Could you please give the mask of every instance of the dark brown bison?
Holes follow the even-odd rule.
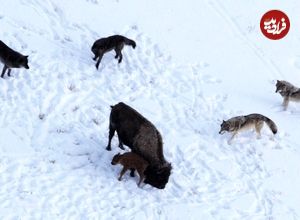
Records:
[[[147,168],[144,173],[146,177],[144,182],[149,184],[159,189],[163,189],[167,183],[172,170],[171,164],[166,161],[163,154],[163,144],[161,135],[154,125],[134,109],[121,102],[116,105],[111,106],[110,120],[109,127],[109,139],[108,143],[107,150],[111,150],[111,141],[116,130],[119,140],[119,147],[124,150],[123,144],[127,145],[133,152],[139,155],[149,162],[149,166]],[[130,173],[133,175],[133,172]]]

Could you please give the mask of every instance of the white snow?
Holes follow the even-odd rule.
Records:
[[[260,219],[279,220],[300,219],[300,145],[299,139],[300,103],[291,103],[286,112],[281,109],[282,98],[274,92],[276,79],[284,79],[300,87],[300,2],[296,0],[279,1],[187,0],[151,0],[74,0],[70,1],[48,0],[11,0],[1,2],[0,13],[0,39],[17,51],[29,56],[29,70],[13,69],[11,78],[0,79],[0,219],[213,219]],[[110,106],[122,101],[129,104],[154,123],[163,136],[165,157],[174,166],[169,182],[163,191],[147,185],[137,188],[138,177],[131,178],[127,172],[120,183],[117,178],[121,168],[110,164],[113,155],[121,151],[117,146],[117,136],[113,139],[111,152],[106,151]],[[231,117],[255,112],[263,114],[273,119],[280,131],[272,141],[272,133],[264,127],[261,139],[255,139],[255,132],[246,132],[239,135],[230,146],[227,142],[230,135],[218,135],[220,122]],[[112,53],[105,54],[97,72],[90,48],[95,40],[114,34],[122,34],[136,41],[138,48],[125,47],[123,61],[119,66]],[[282,9],[291,19],[291,30],[284,39],[277,41],[267,40],[260,31],[259,24],[261,16],[270,9]]]

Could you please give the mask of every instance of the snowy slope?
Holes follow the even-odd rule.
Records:
[[[15,49],[29,56],[30,70],[21,69],[12,71],[13,77],[0,80],[0,219],[300,219],[300,162],[299,126],[300,104],[291,104],[285,113],[281,107],[282,98],[274,93],[276,79],[284,79],[300,86],[300,17],[299,13],[300,5],[298,0],[278,1],[224,1],[168,0],[162,1],[86,0],[61,1],[57,0],[13,0],[0,2],[0,39]],[[165,157],[172,163],[173,172],[165,189],[161,191],[146,184],[141,189],[136,186],[137,179],[125,175],[121,183],[117,179],[121,166],[111,166],[110,161],[114,154],[120,151],[114,138],[111,152],[106,151],[110,106],[121,101],[131,105],[156,125],[163,135]],[[234,116],[254,112],[265,114],[277,123],[279,131],[273,141],[271,133],[267,128],[263,129],[262,139],[257,140],[253,132],[242,133],[230,146],[227,142],[230,135],[218,135],[220,121]],[[122,34],[137,41],[137,49],[126,47],[122,64],[118,65],[113,53],[105,54],[97,72],[90,48],[95,39],[113,34]],[[259,21],[263,13],[274,8],[282,9],[291,19],[291,30],[285,39],[276,42],[268,40],[259,31]]]

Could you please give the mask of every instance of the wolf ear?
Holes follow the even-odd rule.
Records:
[[[27,58],[30,57],[28,56],[30,55],[27,55],[23,57]]]

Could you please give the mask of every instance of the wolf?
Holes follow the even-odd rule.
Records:
[[[4,65],[1,76],[3,78],[6,71],[8,68],[8,72],[7,75],[10,76],[11,70],[13,68],[19,68],[23,67],[27,69],[29,69],[28,62],[28,56],[25,56],[17,52],[10,48],[4,43],[0,40],[0,60]]]
[[[134,50],[136,46],[136,42],[132,40],[120,35],[115,35],[99,39],[94,42],[91,49],[95,56],[92,60],[97,60],[96,65],[97,70],[104,54],[112,50],[116,51],[115,59],[119,58],[118,63],[121,63],[123,57],[121,52],[124,46],[125,45],[129,45],[133,47]]]
[[[283,103],[282,103],[284,110],[288,110],[287,109],[289,102],[289,101],[300,102],[300,88],[297,87],[286,81],[282,80],[277,80],[276,87],[276,93],[278,92],[283,98]]]
[[[224,134],[226,131],[234,134],[232,136],[229,141],[230,144],[233,139],[240,131],[249,129],[254,128],[255,128],[257,136],[257,138],[261,138],[261,130],[264,124],[264,122],[267,124],[274,135],[276,134],[278,129],[276,125],[272,120],[267,117],[263,115],[254,113],[255,114],[251,114],[243,116],[238,116],[228,119],[230,120],[225,121],[223,120],[219,134]]]

